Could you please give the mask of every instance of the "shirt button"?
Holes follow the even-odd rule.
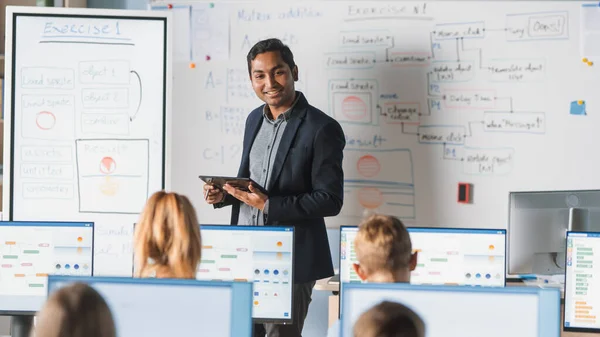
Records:
[[[256,218],[256,215],[251,216],[254,218]]]
[[[270,149],[272,147],[269,145],[268,144],[267,149]]]
[[[267,170],[265,169],[263,169],[263,173],[266,173]]]

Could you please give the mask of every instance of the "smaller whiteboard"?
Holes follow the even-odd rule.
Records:
[[[4,209],[10,220],[93,221],[95,225],[94,275],[131,276],[133,268],[133,227],[148,197],[154,192],[168,187],[167,146],[170,104],[170,42],[169,13],[163,12],[17,7],[7,8],[7,26],[5,118],[9,132],[5,132]]]

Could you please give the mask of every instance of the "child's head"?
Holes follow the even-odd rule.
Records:
[[[196,277],[196,270],[201,258],[201,241],[199,225],[194,208],[187,197],[171,192],[158,191],[151,196],[146,205],[135,228],[135,242],[136,276],[141,277],[155,276],[161,278],[187,278],[191,279]]]
[[[415,270],[417,259],[417,253],[412,254],[412,247],[410,237],[408,232],[400,220],[395,217],[380,215],[372,215],[363,221],[359,226],[358,232],[355,241],[355,249],[357,258],[359,263],[354,265],[354,269],[361,279],[377,282],[410,282],[410,271]]]
[[[385,301],[364,312],[358,319],[354,326],[354,337],[425,337],[425,325],[423,321],[414,311],[399,303]]]
[[[115,325],[109,308],[107,304],[99,293],[88,285],[80,283],[75,284],[61,288],[51,295],[38,315],[35,331],[32,331],[32,336],[39,337],[116,337]]]

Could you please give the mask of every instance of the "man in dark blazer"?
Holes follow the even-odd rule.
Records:
[[[252,111],[247,118],[243,143],[243,151],[238,177],[249,177],[266,189],[267,195],[251,185],[248,193],[225,184],[223,191],[208,184],[204,186],[206,201],[218,208],[233,205],[231,223],[238,225],[295,226],[294,287],[294,304],[293,323],[289,325],[277,325],[273,324],[255,325],[255,336],[282,337],[301,336],[303,324],[307,314],[315,281],[333,275],[333,270],[324,217],[338,215],[343,205],[343,176],[342,163],[345,140],[343,130],[337,121],[318,109],[310,105],[302,93],[294,90],[294,82],[298,80],[298,68],[294,62],[292,51],[278,39],[268,39],[257,43],[250,51],[247,57],[249,74],[255,94],[266,104]]]

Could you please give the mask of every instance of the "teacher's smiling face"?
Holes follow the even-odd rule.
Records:
[[[250,75],[253,88],[257,96],[268,105],[273,116],[275,118],[292,106],[295,98],[295,91],[294,82],[298,80],[298,69],[296,65],[291,70],[289,65],[285,63],[279,51],[271,51],[259,54],[251,62],[251,73]]]

